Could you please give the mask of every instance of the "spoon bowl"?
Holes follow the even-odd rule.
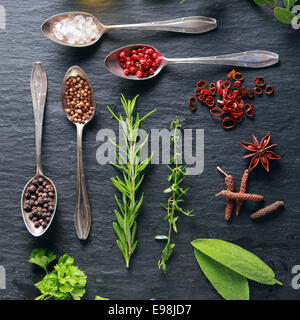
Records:
[[[55,15],[46,20],[42,25],[41,28],[42,33],[51,40],[62,45],[73,47],[86,47],[95,44],[102,36],[107,31],[116,29],[121,30],[146,30],[165,31],[185,33],[196,34],[207,32],[216,28],[217,26],[217,21],[213,18],[198,16],[186,17],[177,19],[162,21],[144,23],[117,25],[104,25],[93,15],[85,12],[76,11],[72,12],[67,12]],[[66,38],[65,33],[58,38],[54,31],[56,24],[67,18],[71,19],[77,16],[81,16],[85,18],[91,18],[97,30],[97,36],[84,43],[73,43]],[[80,28],[83,28],[82,24]]]
[[[21,210],[24,222],[26,227],[30,234],[36,237],[42,236],[48,229],[53,221],[57,206],[57,192],[56,188],[54,184],[49,178],[45,176],[40,174],[40,175],[34,177],[28,182],[24,188],[21,199]],[[33,180],[39,178],[37,177],[42,177],[49,184],[54,188],[54,200],[53,198],[54,206],[54,210],[51,216],[51,219],[46,228],[44,228],[41,226],[37,228],[35,228],[33,223],[30,219],[29,217],[29,213],[24,210],[24,205],[26,200],[27,200],[25,196],[27,188],[31,185],[32,185]]]
[[[75,11],[77,12],[67,12],[60,14],[55,15],[51,17],[44,22],[41,27],[41,30],[44,35],[51,40],[55,42],[66,46],[75,47],[85,47],[90,46],[94,44],[102,37],[103,33],[105,33],[106,29],[99,21],[97,18],[90,14],[85,12]],[[54,31],[55,24],[61,22],[63,19],[68,18],[72,18],[76,16],[77,15],[81,15],[85,18],[87,17],[91,17],[97,28],[98,32],[98,36],[96,39],[84,44],[76,44],[68,43],[67,39],[63,38],[62,40],[59,39],[55,36]]]
[[[189,64],[207,64],[226,65],[251,68],[261,68],[271,66],[279,62],[279,55],[275,53],[267,51],[259,50],[247,51],[231,54],[216,56],[193,58],[176,58],[171,59],[163,56],[160,64],[153,74],[139,79],[136,75],[125,75],[120,63],[119,55],[122,50],[126,54],[130,53],[132,49],[135,49],[143,47],[151,48],[156,51],[160,52],[152,46],[144,44],[133,44],[115,50],[106,57],[104,61],[106,68],[111,72],[119,77],[131,80],[148,80],[158,75],[164,67],[170,64],[180,64],[184,63]]]
[[[94,91],[91,83],[88,77],[84,71],[78,66],[73,66],[69,68],[69,69],[66,73],[63,80],[61,90],[61,98],[63,109],[64,112],[69,121],[76,125],[81,125],[71,120],[71,116],[66,111],[67,106],[65,96],[66,85],[66,81],[71,77],[76,77],[78,76],[84,79],[87,83],[91,91],[91,101],[93,106],[96,106],[96,101]],[[91,121],[95,114],[95,108],[90,118],[85,121],[84,126]]]
[[[104,62],[107,69],[114,74],[120,77],[131,80],[147,80],[155,77],[164,67],[168,63],[165,57],[162,57],[162,60],[158,68],[156,69],[154,74],[147,77],[139,78],[135,75],[130,74],[126,76],[124,73],[124,69],[121,66],[119,60],[119,55],[121,51],[125,52],[125,54],[127,54],[131,52],[131,50],[141,47],[154,48],[152,49],[157,50],[153,47],[148,45],[142,44],[135,44],[133,45],[126,46],[118,49],[109,54],[105,59]]]

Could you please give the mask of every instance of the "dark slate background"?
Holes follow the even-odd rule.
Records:
[[[257,7],[249,0],[214,1],[188,0],[180,6],[179,0],[99,0],[94,6],[83,1],[58,0],[0,1],[7,9],[7,29],[0,32],[0,95],[1,99],[0,136],[1,203],[0,244],[0,262],[7,270],[7,290],[0,290],[0,299],[33,299],[39,294],[33,284],[41,279],[42,272],[27,262],[31,250],[38,247],[47,247],[59,255],[67,252],[74,257],[78,265],[88,276],[86,299],[94,299],[96,294],[113,299],[221,299],[200,271],[189,242],[198,237],[218,238],[233,242],[253,252],[274,268],[278,279],[284,283],[283,287],[250,283],[251,299],[299,299],[300,293],[291,287],[292,267],[300,263],[299,168],[299,103],[300,99],[299,80],[300,51],[299,33],[275,20],[270,9]],[[138,247],[132,259],[130,271],[125,269],[123,259],[115,243],[115,235],[112,227],[115,190],[109,179],[117,173],[110,165],[100,166],[96,161],[96,151],[100,144],[96,140],[97,132],[103,128],[117,129],[117,125],[106,109],[107,104],[119,111],[120,105],[120,92],[131,98],[139,92],[138,110],[143,114],[157,107],[158,111],[142,125],[145,130],[166,128],[177,114],[185,128],[205,129],[205,167],[202,175],[188,177],[185,184],[192,187],[186,199],[186,208],[195,210],[196,216],[192,218],[184,217],[180,220],[175,253],[168,266],[168,273],[165,277],[157,268],[157,262],[163,245],[152,238],[157,234],[166,233],[167,227],[159,204],[167,198],[162,192],[167,186],[167,169],[165,165],[153,166],[143,186],[145,197],[138,222]],[[168,57],[202,56],[229,53],[245,50],[262,49],[277,52],[282,57],[279,65],[262,70],[245,70],[248,86],[256,75],[263,75],[276,89],[275,96],[255,98],[256,116],[253,120],[246,119],[238,128],[226,133],[203,106],[192,115],[186,107],[187,98],[193,93],[195,83],[200,79],[213,80],[223,79],[231,67],[178,65],[170,66],[156,79],[139,83],[118,78],[107,72],[102,61],[109,52],[124,45],[139,42],[155,46]],[[162,32],[114,31],[108,34],[94,47],[80,50],[64,47],[47,40],[40,31],[41,22],[54,14],[73,10],[85,10],[94,14],[106,24],[142,22],[195,15],[211,16],[218,19],[218,29],[203,35],[188,35]],[[36,61],[43,61],[48,75],[48,97],[44,122],[43,149],[44,172],[55,182],[58,192],[59,203],[54,223],[44,237],[35,239],[26,230],[20,213],[20,198],[24,185],[35,173],[35,148],[33,115],[29,83],[32,64]],[[81,66],[88,74],[96,91],[97,107],[95,119],[86,129],[84,140],[84,157],[88,189],[93,217],[91,235],[85,243],[77,239],[73,223],[76,182],[76,129],[65,117],[60,104],[60,85],[66,70],[74,64]],[[216,165],[233,174],[238,183],[248,162],[242,159],[244,152],[238,142],[249,140],[253,132],[260,138],[270,130],[282,160],[272,162],[269,175],[260,168],[251,175],[249,191],[264,194],[267,204],[279,199],[286,201],[286,208],[261,222],[250,221],[249,214],[259,206],[248,202],[238,216],[229,223],[224,222],[224,201],[213,196],[224,186],[223,178],[216,170]]]

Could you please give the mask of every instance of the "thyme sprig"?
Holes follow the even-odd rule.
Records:
[[[168,177],[168,182],[172,185],[163,192],[170,194],[170,195],[167,201],[167,205],[161,205],[166,210],[167,214],[163,220],[168,220],[169,225],[169,229],[168,236],[156,236],[155,239],[160,240],[168,240],[162,252],[160,260],[158,262],[158,267],[166,274],[167,270],[166,263],[172,255],[175,245],[171,240],[172,230],[177,233],[177,223],[180,213],[188,216],[192,216],[192,211],[187,212],[182,209],[181,204],[183,202],[183,198],[186,194],[189,188],[184,189],[180,186],[186,175],[185,168],[186,167],[179,164],[182,155],[179,151],[179,144],[181,137],[181,133],[182,125],[180,124],[178,119],[177,119],[171,123],[171,130],[173,130],[172,138],[171,139],[173,143],[174,149],[174,154],[170,161],[170,166],[168,166],[170,173]]]
[[[156,110],[149,112],[146,116],[142,117],[137,112],[135,120],[133,114],[138,95],[132,100],[127,101],[123,95],[121,95],[121,100],[123,108],[125,112],[125,120],[121,114],[118,117],[108,106],[107,108],[113,116],[121,125],[125,142],[126,142],[126,149],[113,142],[119,151],[119,156],[116,151],[116,163],[111,163],[122,172],[122,179],[119,176],[111,178],[112,183],[122,194],[121,200],[115,195],[119,210],[114,210],[117,221],[112,223],[118,239],[117,244],[125,260],[127,269],[129,266],[131,257],[137,245],[136,235],[137,227],[137,218],[139,209],[143,201],[143,193],[137,200],[137,193],[144,177],[143,172],[151,160],[152,156],[142,161],[140,159],[140,154],[142,147],[146,144],[148,137],[142,142],[138,144],[138,132],[141,122]]]

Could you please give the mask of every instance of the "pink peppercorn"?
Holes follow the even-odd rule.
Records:
[[[124,70],[124,75],[128,76],[129,75],[136,75],[136,77],[141,78],[150,76],[154,74],[156,69],[157,69],[163,60],[162,54],[150,47],[139,47],[141,48],[136,48],[127,53],[124,51],[120,51],[119,56],[120,65]]]

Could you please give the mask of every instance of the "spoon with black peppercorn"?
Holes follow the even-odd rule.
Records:
[[[67,72],[63,80],[61,93],[62,105],[65,114],[70,121],[76,125],[77,131],[77,190],[76,205],[74,217],[75,228],[79,239],[84,240],[88,238],[91,226],[91,213],[85,179],[82,152],[82,140],[84,127],[91,121],[95,113],[96,102],[94,92],[91,83],[86,74],[79,66],[72,66]]]
[[[103,34],[110,30],[118,29],[119,30],[145,30],[166,31],[184,33],[197,34],[207,32],[216,28],[217,26],[217,21],[213,18],[198,16],[186,17],[172,20],[152,22],[132,24],[114,25],[104,25],[94,16],[85,12],[65,12],[51,17],[42,24],[41,29],[44,35],[54,42],[67,46],[76,47],[86,47],[94,44],[101,38]]]
[[[31,179],[26,185],[23,191],[21,199],[21,208],[24,222],[28,230],[33,236],[38,237],[44,234],[48,229],[53,220],[56,211],[57,197],[57,192],[54,183],[47,177],[43,174],[41,154],[42,138],[43,121],[47,90],[47,79],[46,72],[41,62],[38,62],[33,65],[31,76],[31,90],[35,123],[36,156],[36,165],[37,167],[36,176]]]
[[[158,75],[165,66],[172,64],[207,64],[226,65],[253,68],[261,68],[270,66],[279,62],[279,55],[272,52],[259,50],[247,51],[231,54],[216,56],[189,58],[165,58],[156,48],[143,44],[133,44],[116,50],[109,54],[105,59],[105,65],[108,70],[114,74],[120,77],[131,80],[148,80]],[[149,48],[153,52],[152,57],[149,53]]]

